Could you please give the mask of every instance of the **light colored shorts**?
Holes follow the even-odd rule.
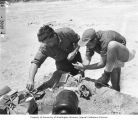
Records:
[[[129,58],[127,62],[131,61],[135,56],[136,52],[134,49],[129,49]],[[124,67],[125,62],[124,62],[117,60],[114,65],[114,68],[123,67]]]

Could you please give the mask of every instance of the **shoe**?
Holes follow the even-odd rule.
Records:
[[[96,80],[95,87],[100,88],[105,85],[106,86],[108,86],[107,82],[108,83],[109,82],[111,74],[111,72],[108,72],[104,71],[104,72],[100,78]]]

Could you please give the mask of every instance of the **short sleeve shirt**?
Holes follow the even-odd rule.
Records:
[[[104,55],[105,56],[107,52],[107,48],[110,41],[116,41],[124,45],[126,45],[126,39],[120,34],[114,31],[108,30],[110,31],[99,31],[96,33],[98,42],[95,48],[91,49],[90,48],[86,48],[86,55],[90,57],[94,55],[94,52],[96,52],[102,55],[103,56]]]
[[[34,59],[31,63],[35,63],[36,64],[40,67],[40,65],[44,62],[47,57],[50,57],[56,60],[57,61],[61,61],[67,58],[68,54],[74,50],[74,43],[77,43],[78,42],[80,38],[78,34],[73,31],[72,29],[68,28],[59,28],[61,29],[56,29],[55,31],[58,36],[59,40],[59,44],[58,45],[53,47],[49,47],[42,43],[40,46],[40,47]]]

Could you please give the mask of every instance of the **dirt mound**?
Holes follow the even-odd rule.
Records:
[[[46,93],[45,97],[41,100],[39,102],[39,114],[50,114],[52,110],[52,107],[56,99],[57,94],[63,90],[66,89],[75,91],[79,99],[79,105],[81,112],[81,114],[87,114],[104,115],[102,114],[108,115],[106,114],[110,115],[129,114],[138,114],[138,99],[118,92],[112,89],[105,87],[103,87],[100,89],[95,88],[94,83],[90,81],[83,80],[82,82],[78,84],[75,80],[74,78],[70,78],[66,81],[68,82],[62,86],[58,88],[56,87],[53,89],[46,89],[45,92]],[[85,85],[90,91],[92,95],[89,100],[81,97],[80,96],[76,90],[79,90],[79,86]],[[78,89],[76,89],[77,87]]]

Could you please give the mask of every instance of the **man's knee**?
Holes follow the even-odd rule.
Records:
[[[113,50],[118,48],[119,43],[115,41],[110,41],[112,42],[109,42],[108,46],[108,50]]]

